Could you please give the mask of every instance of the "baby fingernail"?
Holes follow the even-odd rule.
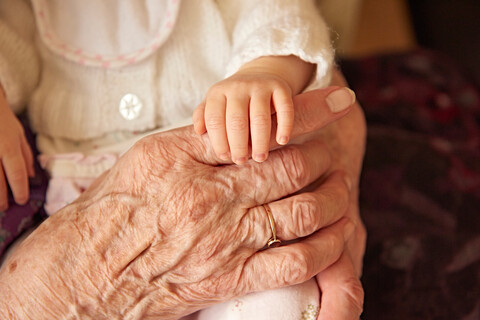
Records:
[[[221,160],[228,160],[229,158],[229,154],[228,152],[226,153],[220,154],[219,157]]]
[[[254,157],[253,157],[256,162],[261,162],[265,161],[267,157],[265,153],[260,153],[262,154],[255,154]]]
[[[346,109],[354,103],[356,98],[354,92],[348,88],[340,88],[330,93],[326,98],[326,102],[328,106],[333,113],[337,113]]]
[[[247,158],[245,157],[239,157],[241,158],[237,158],[233,161],[237,164],[242,164],[246,162],[247,160]]]
[[[284,145],[288,143],[289,138],[287,136],[283,136],[279,138],[278,141],[279,144]]]

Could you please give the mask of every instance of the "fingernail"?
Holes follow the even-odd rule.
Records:
[[[239,157],[241,158],[237,158],[233,161],[237,164],[242,164],[246,162],[247,160],[247,158],[245,157]]]
[[[283,136],[279,138],[277,142],[281,145],[284,145],[288,143],[289,138],[287,136]]]
[[[255,154],[253,157],[256,162],[261,162],[265,161],[267,157],[265,153],[260,153],[262,154]]]
[[[221,160],[228,160],[229,158],[229,154],[228,152],[226,153],[220,154],[219,157]]]
[[[341,112],[349,107],[354,103],[356,98],[354,92],[348,88],[340,88],[330,93],[326,98],[326,102],[332,112],[335,113]]]

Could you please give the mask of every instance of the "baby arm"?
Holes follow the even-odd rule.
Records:
[[[268,147],[271,131],[271,115],[276,112],[277,124],[276,141],[282,145],[288,142],[293,127],[294,114],[292,97],[301,91],[308,83],[312,76],[314,69],[314,65],[306,62],[295,56],[265,56],[245,64],[232,76],[217,83],[210,88],[203,101],[194,112],[193,119],[195,130],[199,135],[208,132],[214,151],[221,159],[226,160],[230,158],[237,164],[241,164],[247,161],[249,155],[248,144],[251,139],[252,158],[259,163],[268,158]]]
[[[8,207],[8,195],[7,180],[9,184],[15,200],[19,204],[23,204],[27,202],[29,194],[28,176],[34,176],[33,161],[33,156],[31,150],[25,137],[23,128],[8,104],[2,87],[0,84],[0,179],[0,210],[6,210]]]

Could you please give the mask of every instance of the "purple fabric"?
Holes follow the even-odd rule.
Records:
[[[408,54],[390,55],[341,62],[342,69],[365,111],[368,125],[368,142],[361,183],[361,212],[368,230],[368,240],[362,281],[366,290],[364,318],[371,320],[379,319],[400,320],[480,320],[480,92],[465,70],[461,70],[454,62],[433,52],[419,50]]]
[[[47,184],[47,178],[46,174],[35,161],[35,177],[29,180],[30,186],[30,198],[27,204],[22,206],[16,204],[10,191],[8,196],[9,208],[5,211],[0,211],[0,260],[7,247],[26,230],[42,221],[46,216],[43,210],[43,206],[45,199],[45,195]],[[26,119],[23,115],[20,119],[24,126],[27,139],[32,147],[35,157],[37,154],[34,144],[34,136],[29,128]]]

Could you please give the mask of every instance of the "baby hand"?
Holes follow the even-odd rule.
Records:
[[[33,159],[32,152],[25,137],[23,128],[19,121],[6,103],[4,96],[0,90],[0,185],[0,210],[6,210],[8,207],[8,198],[7,179],[11,189],[16,203],[20,204],[24,204],[28,201],[29,193],[28,176],[34,176]]]
[[[196,108],[193,117],[195,131],[199,134],[208,132],[211,143],[218,157],[225,161],[230,158],[237,164],[242,164],[248,160],[249,152],[249,141],[251,138],[252,158],[258,162],[265,161],[268,156],[271,127],[271,114],[276,113],[277,122],[276,139],[277,143],[283,145],[288,142],[292,129],[294,117],[294,112],[291,88],[285,80],[276,75],[267,73],[240,72],[212,86],[209,90],[203,102]]]

